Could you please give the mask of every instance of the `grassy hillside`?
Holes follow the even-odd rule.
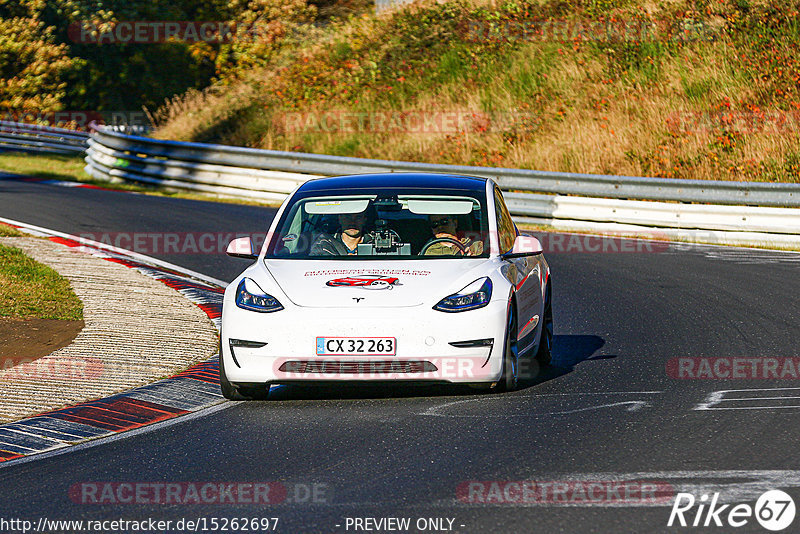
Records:
[[[440,3],[430,1],[377,17],[370,12],[305,32],[264,66],[200,92],[190,92],[160,109],[158,137],[174,139],[217,142],[273,149],[443,163],[515,167],[546,170],[689,178],[800,182],[800,21],[800,0],[772,3],[752,0],[645,1],[637,0],[525,0],[485,3],[468,0],[451,0]]]

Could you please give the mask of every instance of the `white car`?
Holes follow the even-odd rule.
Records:
[[[537,238],[521,234],[513,223],[497,183],[485,178],[432,174],[391,173],[314,179],[303,184],[283,203],[272,223],[261,251],[256,253],[249,237],[230,242],[228,255],[256,260],[225,291],[222,315],[219,383],[226,399],[242,400],[266,398],[271,384],[372,382],[391,381],[464,384],[501,390],[516,389],[521,370],[550,362],[553,333],[550,271]]]

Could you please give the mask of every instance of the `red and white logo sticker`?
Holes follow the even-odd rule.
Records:
[[[401,285],[397,277],[380,275],[364,274],[366,275],[350,276],[330,280],[325,284],[330,287],[360,287],[364,289],[374,290],[393,289],[394,286]]]

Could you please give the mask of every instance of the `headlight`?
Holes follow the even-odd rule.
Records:
[[[444,298],[434,306],[434,309],[445,312],[459,312],[476,309],[486,306],[491,299],[492,285],[490,278],[484,277],[473,282],[457,293]]]
[[[237,289],[235,300],[237,306],[247,310],[259,312],[273,312],[282,310],[283,306],[272,296],[266,293],[259,287],[255,281],[249,278],[244,278],[240,283]]]

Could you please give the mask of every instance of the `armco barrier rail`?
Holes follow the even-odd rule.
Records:
[[[0,150],[31,152],[42,152],[64,154],[81,154],[88,148],[89,133],[77,130],[67,129],[43,125],[4,121],[0,121]],[[102,127],[108,131],[144,135],[150,131],[150,127],[142,125],[107,125]],[[96,123],[92,123],[90,127],[97,129]]]
[[[413,163],[264,150],[230,146],[170,141],[127,135],[104,128],[92,133],[86,158],[86,171],[98,180],[133,181],[249,199],[281,200],[302,182],[318,176],[381,172],[439,172],[492,177],[503,188],[510,210],[518,221],[578,230],[647,233],[655,231],[661,236],[709,242],[800,247],[800,184],[679,180],[546,172],[526,170]]]
[[[90,134],[74,130],[6,121],[0,121],[0,149],[55,153],[62,154],[76,154],[85,152]]]
[[[401,162],[253,149],[241,147],[160,140],[125,134],[112,127],[96,128],[89,138],[79,132],[0,122],[0,147],[5,138],[11,143],[45,150],[58,147],[67,151],[80,151],[88,141],[85,170],[95,178],[108,181],[130,181],[240,198],[280,201],[305,180],[319,176],[381,172],[439,172],[492,177],[503,188],[511,212],[519,222],[550,225],[569,230],[650,233],[683,240],[737,244],[800,247],[800,184],[680,180],[549,172],[526,170]]]
[[[735,205],[800,207],[800,184],[685,180],[548,172],[527,170],[401,162],[254,149],[221,145],[177,142],[125,135],[101,129],[93,134],[87,161],[90,174],[115,176],[112,171],[128,172],[130,180],[147,164],[141,175],[150,183],[162,179],[192,182],[212,179],[215,185],[223,185],[234,168],[249,169],[301,173],[307,177],[313,175],[338,175],[377,172],[437,172],[491,177],[505,190],[623,199],[653,200]],[[95,154],[100,152],[119,160],[118,165],[95,164]],[[254,182],[246,180],[233,187],[249,190],[264,190]],[[175,162],[182,162],[181,172],[175,169]],[[217,165],[210,169],[196,165]],[[163,162],[164,158],[172,160],[173,164]],[[160,162],[151,158],[162,158]]]

